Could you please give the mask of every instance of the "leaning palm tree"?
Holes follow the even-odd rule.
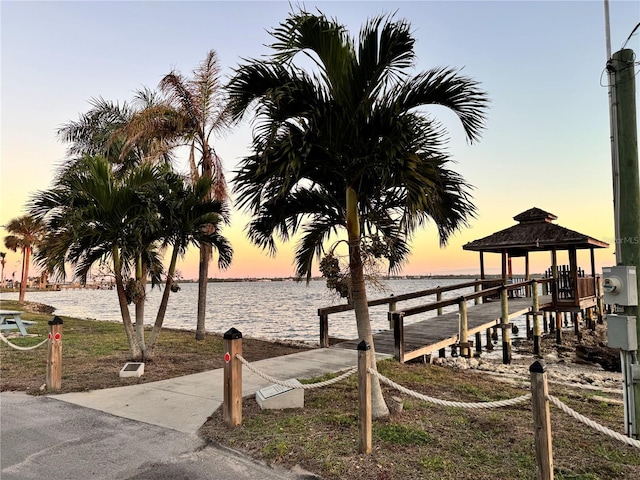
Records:
[[[19,304],[25,303],[24,302],[28,280],[28,276],[33,248],[38,245],[45,233],[45,225],[38,219],[30,215],[26,215],[12,220],[5,227],[10,234],[4,240],[5,246],[9,249],[15,252],[20,249],[22,253],[22,272],[19,295]]]
[[[193,179],[206,178],[212,179],[212,186],[209,197],[218,200],[226,200],[226,186],[222,164],[212,145],[212,135],[227,126],[229,117],[220,78],[220,69],[215,50],[210,50],[203,62],[193,71],[193,78],[187,78],[178,72],[173,71],[165,76],[160,83],[160,88],[168,97],[169,105],[177,115],[173,115],[169,112],[156,109],[155,114],[160,113],[163,118],[167,119],[177,127],[175,134],[184,140],[189,147],[189,162]],[[205,314],[209,264],[213,247],[208,242],[201,242],[200,247],[199,276],[196,339],[203,340],[205,335]],[[168,122],[155,122],[166,126]],[[162,131],[168,130],[163,126]]]
[[[313,258],[323,256],[326,244],[341,229],[346,230],[351,285],[350,298],[354,307],[359,338],[373,346],[362,260],[362,243],[382,244],[391,271],[399,269],[409,254],[408,242],[415,230],[431,219],[437,227],[442,245],[452,232],[464,226],[474,211],[466,184],[460,176],[447,168],[449,157],[445,149],[445,131],[422,107],[434,104],[447,107],[459,117],[470,143],[478,139],[483,126],[488,99],[477,83],[451,68],[437,68],[410,76],[407,70],[414,64],[414,41],[408,22],[382,15],[368,20],[360,32],[357,44],[342,25],[322,15],[302,11],[293,13],[271,33],[275,39],[272,58],[250,61],[238,68],[228,87],[234,119],[239,119],[255,106],[256,110],[253,153],[242,161],[234,181],[240,205],[254,215],[247,232],[253,242],[276,254],[275,236],[286,241],[301,230],[302,236],[296,250],[297,275],[311,277]],[[371,390],[375,417],[389,414],[376,377]],[[308,71],[296,63],[300,52],[313,62]],[[370,367],[375,368],[375,354]]]

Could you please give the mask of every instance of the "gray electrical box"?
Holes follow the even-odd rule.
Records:
[[[614,315],[611,314],[606,316],[607,322],[607,345],[611,348],[619,348],[626,351],[634,351],[638,350],[636,327],[636,316]]]
[[[634,306],[638,305],[636,266],[615,266],[613,267],[607,267],[603,268],[603,277],[604,303],[609,305]]]

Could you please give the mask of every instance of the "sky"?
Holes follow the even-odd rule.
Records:
[[[429,108],[429,112],[447,127],[454,169],[472,186],[477,215],[441,249],[434,224],[427,224],[412,240],[412,253],[403,275],[478,274],[478,254],[461,250],[463,244],[516,224],[512,217],[534,206],[557,215],[558,224],[614,245],[609,114],[606,71],[604,1],[336,1],[293,3],[282,1],[214,1],[178,2],[162,1],[60,2],[0,1],[0,225],[26,213],[25,203],[38,191],[49,187],[67,149],[56,137],[57,128],[90,109],[89,99],[99,97],[113,101],[129,101],[142,86],[155,88],[162,77],[174,69],[188,75],[212,48],[216,50],[226,80],[243,59],[269,55],[270,31],[284,21],[294,5],[303,5],[309,12],[318,9],[346,26],[355,36],[368,17],[387,12],[410,21],[416,41],[414,74],[434,67],[453,66],[482,83],[491,100],[486,129],[480,142],[469,146],[456,116],[442,107]],[[286,277],[294,274],[292,244],[280,244],[275,258],[249,243],[244,233],[249,217],[234,209],[231,225],[223,231],[235,249],[232,267],[220,272],[212,262],[209,277]],[[226,176],[231,180],[241,158],[250,154],[251,126],[247,121],[214,140],[215,150],[223,158]],[[613,0],[609,2],[612,52],[619,50],[640,20],[640,2]],[[8,251],[1,242],[0,251],[7,251],[5,278],[20,277],[21,254]],[[184,278],[197,277],[197,251],[190,251],[178,266]],[[550,254],[541,252],[531,257],[532,272],[541,272],[550,266]],[[613,248],[596,251],[596,269],[615,264]],[[484,255],[488,274],[500,271],[500,255]],[[640,52],[640,34],[628,40],[626,47]],[[514,260],[514,273],[524,273],[524,262]],[[579,263],[588,268],[588,256],[580,256]],[[0,239],[7,233],[0,226]]]

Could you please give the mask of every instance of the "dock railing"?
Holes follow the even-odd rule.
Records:
[[[474,281],[440,287],[399,295],[386,297],[369,301],[367,302],[369,307],[388,304],[390,313],[396,311],[398,302],[419,298],[432,295],[436,295],[436,303],[429,305],[437,305],[431,310],[438,309],[438,315],[442,315],[442,307],[454,304],[458,302],[448,303],[450,300],[442,301],[442,293],[470,287],[474,287],[477,292],[487,292],[490,290],[482,290],[482,284],[495,283],[495,280],[476,280]],[[329,348],[329,315],[331,314],[353,310],[355,308],[350,304],[338,305],[318,309],[318,313],[320,324],[320,348]],[[484,296],[480,294],[475,298],[480,298]]]
[[[394,334],[394,356],[399,362],[404,362],[420,356],[432,353],[434,346],[427,346],[410,351],[405,351],[404,330],[404,318],[414,315],[436,310],[440,316],[444,308],[449,306],[458,305],[460,321],[458,339],[458,345],[462,356],[471,356],[472,342],[469,341],[469,332],[467,318],[467,302],[472,301],[477,304],[483,299],[494,296],[499,296],[501,304],[500,327],[502,331],[503,363],[511,363],[511,347],[509,317],[508,308],[509,292],[527,290],[537,292],[538,284],[542,284],[544,291],[549,289],[553,290],[553,278],[503,284],[483,289],[482,284],[495,284],[495,280],[478,280],[406,294],[382,298],[368,302],[369,306],[389,304],[388,316],[389,322]],[[354,309],[352,305],[341,305],[318,309],[320,320],[320,347],[329,347],[329,336],[328,331],[330,314]],[[401,310],[397,310],[397,302],[422,297],[435,294],[437,301]],[[474,287],[475,292],[450,299],[442,300],[442,293],[469,287]],[[539,310],[537,303],[537,295],[532,300],[531,313],[534,318],[534,323],[538,322]],[[540,332],[539,326],[535,331]]]

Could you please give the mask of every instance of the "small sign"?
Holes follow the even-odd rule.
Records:
[[[226,363],[229,363],[231,358],[229,352],[226,352],[224,356],[224,359]]]

